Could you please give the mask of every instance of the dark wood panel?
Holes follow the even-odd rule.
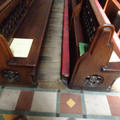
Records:
[[[5,2],[7,1],[5,0],[0,0],[0,6]]]

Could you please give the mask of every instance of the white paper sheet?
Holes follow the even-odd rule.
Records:
[[[120,59],[114,51],[113,51],[110,59],[109,62],[120,62]]]
[[[30,50],[32,45],[33,39],[29,39],[19,38],[13,38],[13,40],[10,46],[10,48],[12,52],[14,57],[28,57]]]

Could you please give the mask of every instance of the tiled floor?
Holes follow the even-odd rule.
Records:
[[[86,120],[84,119],[97,120],[105,119],[110,120],[120,120],[120,93],[110,92],[92,92],[86,91],[66,90],[52,90],[42,89],[36,88],[38,89],[30,88],[14,88],[6,87],[5,89],[1,88],[0,91],[0,112],[1,116],[0,120],[2,120],[2,118],[4,118],[3,120],[12,120],[12,119],[11,114],[18,114],[27,116],[28,120]]]

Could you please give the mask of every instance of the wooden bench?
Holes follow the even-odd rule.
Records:
[[[116,32],[118,32],[120,28],[120,1],[116,0],[107,0],[106,4],[105,5],[104,10],[109,19],[111,23],[115,26]]]
[[[67,39],[70,46],[68,50],[69,51],[63,52],[70,55],[68,62],[69,60],[69,67],[64,66],[65,71],[68,71],[68,78],[67,82],[69,87],[71,88],[78,89],[101,90],[110,90],[110,89],[116,78],[120,76],[120,67],[118,62],[111,62],[111,56],[113,52],[113,47],[115,47],[115,50],[119,52],[116,53],[119,54],[120,53],[119,42],[120,44],[119,39],[117,35],[114,31],[115,31],[114,27],[110,22],[99,2],[98,0],[70,0],[69,3],[69,18],[64,21],[69,20],[69,25],[70,33],[68,34],[70,39]],[[63,59],[61,59],[65,61],[67,60]]]
[[[47,25],[48,20],[53,0],[9,0],[7,2],[9,1],[8,6],[7,5],[3,6],[1,11],[3,11],[4,12],[0,12],[1,17],[0,21],[2,30],[0,36],[0,65],[1,63],[0,70],[0,84],[5,85],[29,86],[37,85],[36,75],[37,71],[37,67],[41,49],[42,43]],[[5,1],[1,6],[6,3]],[[20,14],[20,10],[22,11]],[[15,20],[14,24],[13,20]],[[8,13],[7,15],[5,14]]]

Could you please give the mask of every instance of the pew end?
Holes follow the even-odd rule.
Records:
[[[104,90],[110,91],[112,86],[114,82],[119,76],[119,70],[120,68],[119,63],[120,51],[118,41],[119,43],[119,39],[115,31],[115,27],[111,23],[100,4],[98,0],[85,0],[83,1],[81,10],[78,12],[76,12],[76,16],[72,16],[71,11],[73,11],[78,4],[80,4],[81,3],[77,0],[73,0],[69,1],[69,9],[68,16],[70,16],[66,19],[64,19],[64,22],[68,20],[70,32],[69,33],[69,39],[67,39],[69,44],[69,48],[66,52],[66,54],[68,53],[70,54],[69,65],[69,71],[68,68],[64,66],[64,70],[66,68],[69,73],[68,79],[66,80],[68,84],[67,84],[70,88],[75,89],[99,90],[103,91]],[[115,51],[115,53],[118,59],[118,61],[110,61],[113,57],[113,51]],[[72,23],[71,21],[71,17],[73,17],[72,19]]]

